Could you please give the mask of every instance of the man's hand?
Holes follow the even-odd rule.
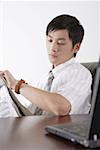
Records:
[[[0,76],[2,76],[6,81],[6,85],[7,83],[8,88],[15,90],[15,87],[18,81],[19,80],[16,80],[13,76],[8,70],[3,70],[5,71],[0,71]]]

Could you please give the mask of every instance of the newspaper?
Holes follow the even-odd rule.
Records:
[[[10,96],[6,85],[3,79],[1,77],[0,79],[0,118],[9,117],[18,117],[17,113],[13,105],[12,104],[12,100]]]

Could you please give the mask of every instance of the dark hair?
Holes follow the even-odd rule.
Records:
[[[79,21],[76,17],[69,15],[64,15],[66,14],[62,15],[61,15],[54,18],[48,25],[46,30],[46,34],[47,36],[49,32],[58,30],[65,29],[68,31],[69,37],[72,41],[73,46],[73,48],[76,43],[80,43],[80,45],[82,41],[84,36],[84,29],[82,25],[81,25]],[[76,54],[76,52],[74,55],[75,58]]]

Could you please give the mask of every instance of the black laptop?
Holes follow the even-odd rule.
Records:
[[[86,146],[84,147],[95,148],[99,148],[100,146],[100,114],[100,60],[99,62],[96,71],[94,82],[93,89],[93,91],[91,99],[92,100],[91,109],[88,120],[86,120],[80,123],[79,122],[77,123],[73,122],[69,123],[46,126],[46,128],[45,128],[48,133],[54,134],[64,138],[73,141],[71,142],[81,143],[79,144]]]

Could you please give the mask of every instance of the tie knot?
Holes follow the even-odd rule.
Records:
[[[50,70],[49,75],[49,79],[52,79],[53,81],[54,77],[52,70]]]

